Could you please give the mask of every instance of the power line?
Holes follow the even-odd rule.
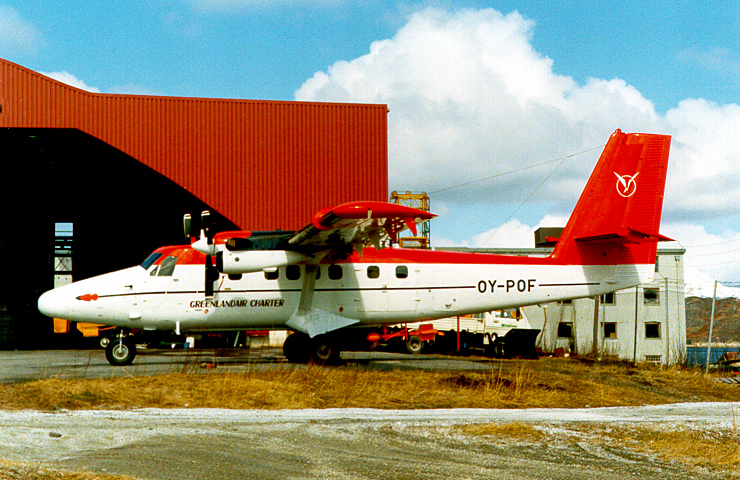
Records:
[[[709,244],[691,245],[686,246],[682,245],[683,248],[700,248],[719,245],[722,245],[730,243],[740,242],[740,239],[732,239],[734,240],[729,240],[721,242]]]
[[[434,191],[429,192],[429,194],[435,194],[449,190],[483,182],[492,179],[536,168],[545,165],[557,162],[561,162],[561,164],[567,159],[604,147],[604,145],[600,145],[577,153],[567,155],[563,157],[516,169],[473,180]]]
[[[691,257],[700,257],[709,256],[722,255],[734,252],[740,251],[740,247],[736,249],[728,250],[719,252],[702,254],[690,254]],[[694,248],[696,247],[692,247],[690,248]]]

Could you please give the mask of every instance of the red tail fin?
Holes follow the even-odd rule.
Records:
[[[609,140],[551,256],[560,263],[591,265],[654,264],[658,241],[671,240],[658,234],[660,223],[671,136],[651,134],[626,134],[617,129]]]

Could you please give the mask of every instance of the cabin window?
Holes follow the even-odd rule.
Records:
[[[408,270],[407,266],[400,265],[396,267],[396,278],[401,279],[406,279],[408,276]]]
[[[279,269],[276,268],[275,270],[271,271],[265,271],[264,274],[266,280],[277,280],[279,277]]]
[[[167,256],[161,263],[159,269],[158,276],[172,276],[177,262],[178,258],[177,256]]]
[[[603,324],[604,334],[604,338],[607,339],[616,339],[617,337],[617,323],[615,322],[606,322]]]
[[[557,336],[560,338],[572,338],[572,322],[559,322],[558,327]]]
[[[301,274],[301,270],[299,265],[288,265],[286,268],[286,278],[289,280],[297,280],[299,279]]]
[[[330,265],[328,268],[328,275],[331,280],[338,280],[342,278],[343,276],[343,270],[341,266],[342,265]]]
[[[655,288],[644,288],[644,305],[649,305],[653,306],[656,305],[660,305],[659,296],[659,289]]]
[[[373,279],[375,279],[379,278],[380,274],[380,268],[377,266],[368,266],[367,269],[367,274],[368,278]]]
[[[242,275],[241,273],[239,274],[228,274],[228,279],[231,281],[238,281],[242,279]]]
[[[655,338],[660,339],[660,322],[645,322],[645,338]]]

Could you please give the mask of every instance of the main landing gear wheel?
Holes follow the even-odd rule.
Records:
[[[133,337],[127,336],[116,336],[110,341],[105,350],[107,359],[112,366],[121,366],[130,365],[133,361],[136,355],[136,347]]]
[[[339,364],[341,360],[340,356],[341,350],[340,345],[329,336],[327,335],[320,335],[311,340],[310,361],[315,364],[322,365],[335,365]]]
[[[334,339],[327,335],[320,335],[312,339],[307,334],[300,332],[296,332],[288,336],[283,346],[283,353],[290,363],[312,363],[322,365],[331,365],[338,364],[340,360],[341,347]]]
[[[311,353],[309,347],[311,341],[307,334],[300,332],[296,332],[289,335],[286,339],[283,346],[283,353],[289,362],[294,363],[308,363],[310,359]]]

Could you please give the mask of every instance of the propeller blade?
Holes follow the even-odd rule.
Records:
[[[209,298],[214,296],[214,281],[218,279],[219,273],[215,268],[213,264],[211,256],[206,256],[205,271],[205,296]]]
[[[201,219],[202,229],[206,238],[208,246],[213,243],[213,236],[211,218],[210,211],[206,210],[201,213]]]
[[[185,214],[183,217],[183,229],[186,240],[186,241],[190,241],[190,240],[192,236],[192,218],[190,214]]]

